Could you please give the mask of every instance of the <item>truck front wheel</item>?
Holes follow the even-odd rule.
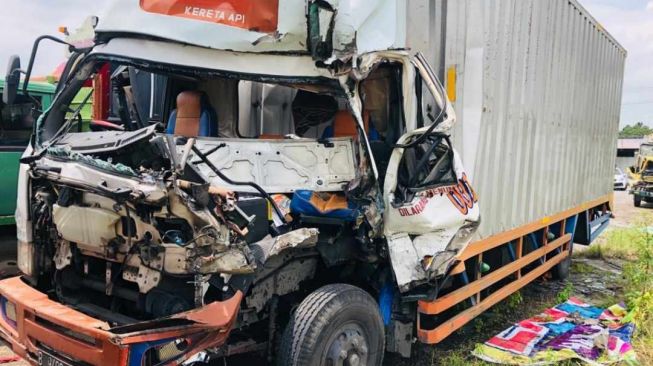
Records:
[[[641,205],[642,198],[640,196],[636,195],[633,196],[634,200],[634,206],[636,207],[640,207]]]
[[[304,299],[293,314],[284,332],[279,351],[279,364],[296,366],[305,365],[334,365],[369,366],[381,365],[384,353],[385,340],[384,327],[376,301],[366,292],[359,288],[345,284],[332,284],[320,288]]]

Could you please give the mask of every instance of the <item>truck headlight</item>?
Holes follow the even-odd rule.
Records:
[[[18,241],[17,256],[17,264],[20,271],[26,275],[30,277],[34,275],[34,244],[30,242]]]

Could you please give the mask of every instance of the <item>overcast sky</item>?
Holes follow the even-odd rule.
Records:
[[[628,51],[628,56],[622,112],[622,125],[642,120],[653,127],[653,34],[653,0],[579,0],[595,17]],[[97,14],[105,1],[91,0],[2,0],[0,16],[0,75],[4,75],[8,57],[13,54],[19,54],[25,68],[32,43],[37,36],[48,33],[56,34],[58,26],[63,25],[74,29],[90,14]],[[41,75],[49,73],[63,60],[64,52],[62,47],[48,42],[39,52],[35,68],[34,75]]]

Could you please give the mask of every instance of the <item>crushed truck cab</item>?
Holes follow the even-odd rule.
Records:
[[[73,364],[128,365],[181,363],[199,352],[214,357],[265,349],[271,356],[280,320],[293,316],[300,294],[337,282],[365,287],[369,293],[398,290],[408,294],[447,274],[471,239],[480,219],[478,199],[448,135],[456,116],[434,72],[422,57],[400,49],[395,2],[385,1],[370,7],[355,3],[285,0],[267,10],[251,5],[255,2],[235,1],[233,10],[193,7],[183,2],[119,1],[100,19],[91,19],[70,41],[71,56],[52,107],[39,118],[32,143],[22,157],[17,215],[19,264],[24,276],[0,282],[0,294],[3,306],[2,335],[18,353],[34,363],[44,359]],[[333,343],[327,359],[341,355],[378,364],[383,354],[383,343],[376,347],[352,340]],[[94,119],[85,130],[70,102],[80,88],[90,83],[94,86]],[[380,313],[372,312],[366,329],[342,325],[345,338],[383,337]],[[338,286],[341,296],[363,296],[362,301],[372,301],[367,293]],[[379,33],[375,25],[382,21],[389,26]],[[93,34],[94,43],[78,37]]]

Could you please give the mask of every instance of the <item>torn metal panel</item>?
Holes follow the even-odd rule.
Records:
[[[209,139],[198,139],[195,146],[205,153],[219,146],[220,148],[207,157],[223,173],[235,181],[253,181],[267,191],[278,193],[289,193],[302,189],[308,189],[316,191],[342,191],[345,185],[356,176],[356,167],[353,142],[351,138],[330,139],[329,144],[320,143],[310,139],[266,140]],[[198,161],[197,157],[191,154],[191,164],[214,185],[249,192],[256,192],[251,186],[233,186],[222,180],[206,165]],[[180,153],[183,147],[179,146]]]
[[[394,273],[401,292],[406,291],[413,287],[430,279],[444,275],[455,260],[456,256],[468,245],[480,221],[480,212],[477,198],[467,179],[457,152],[453,152],[453,166],[455,170],[457,183],[427,188],[415,193],[414,197],[407,202],[398,204],[395,200],[398,179],[396,173],[390,175],[390,172],[398,172],[404,149],[395,149],[390,161],[385,183],[385,190],[390,193],[386,196],[386,209],[384,219],[384,229],[388,242],[388,247]],[[407,140],[402,137],[400,144]],[[409,235],[414,236],[412,240]]]
[[[47,149],[47,154],[53,157],[58,158],[75,161],[107,171],[129,176],[136,177],[139,175],[131,168],[122,164],[115,164],[102,160],[93,158],[87,155],[84,155],[73,151],[67,146],[65,147],[52,147]]]
[[[79,132],[64,135],[57,143],[56,147],[60,149],[68,149],[63,151],[59,150],[61,152],[71,153],[69,151],[87,154],[92,154],[113,151],[144,140],[150,139],[154,137],[157,126],[153,125],[133,131],[113,131],[91,132]],[[53,153],[57,151],[53,148]]]
[[[269,258],[277,255],[288,249],[299,248],[308,248],[316,246],[319,232],[317,228],[300,228],[278,236],[274,237],[269,236],[258,242],[251,245],[253,251],[256,258],[259,263],[265,263]]]
[[[294,248],[304,248],[313,247],[317,244],[318,234],[318,229],[314,228],[301,228],[276,237],[272,246],[269,252],[269,256],[273,256],[278,254],[287,249]]]
[[[147,61],[142,66],[151,66],[162,67],[161,64],[168,65],[164,70],[169,70],[176,65],[191,69],[196,68],[235,73],[246,75],[270,75],[271,80],[293,79],[297,82],[310,78],[331,78],[329,70],[316,67],[315,62],[309,55],[291,55],[271,54],[239,53],[227,50],[219,50],[167,42],[136,38],[114,38],[107,43],[95,46],[91,54],[114,60],[128,60],[137,64],[143,60]],[[271,64],[275,65],[274,69],[269,68]]]
[[[18,276],[0,281],[0,295],[15,304],[18,319],[27,319],[35,314],[41,319],[65,327],[73,336],[59,337],[58,349],[65,350],[66,354],[85,363],[102,366],[125,365],[128,360],[134,364],[141,364],[144,360],[131,358],[145,355],[141,352],[150,347],[150,342],[183,339],[193,340],[173,362],[179,363],[196,353],[206,348],[219,347],[224,344],[234,325],[244,295],[238,291],[228,300],[213,302],[200,308],[155,320],[136,323],[124,326],[112,326],[108,323],[94,318],[50,299],[46,295],[32,288]],[[2,326],[1,336],[13,345],[19,344],[23,339],[48,340],[52,330],[45,331],[39,326],[20,327],[14,331],[8,331],[6,320],[0,319]],[[41,351],[35,342],[26,342],[24,347],[13,348],[20,356],[34,364],[38,361],[32,357]],[[80,342],[76,337],[92,342]]]
[[[85,188],[93,188],[106,194],[111,192],[118,193],[128,191],[136,193],[146,202],[153,204],[160,204],[167,198],[167,190],[163,184],[150,176],[129,177],[122,175],[113,174],[100,170],[96,165],[88,165],[74,160],[70,161],[60,159],[46,156],[36,166],[36,170],[55,181]]]
[[[393,0],[351,1],[341,0],[327,0],[335,15],[333,19],[331,33],[331,44],[333,52],[330,58],[324,61],[328,64],[335,60],[347,61],[358,56],[369,52],[403,48],[405,40],[405,14],[406,10],[404,2]],[[319,1],[311,1],[312,5]],[[325,8],[322,12],[329,12]],[[309,16],[309,21],[313,20]]]
[[[206,274],[215,273],[238,274],[243,274],[254,273],[255,267],[248,259],[246,255],[240,247],[219,252],[206,255],[202,255],[201,250],[197,250],[196,254],[191,254],[190,256],[192,261],[190,265],[193,271]]]
[[[414,285],[424,283],[427,279],[427,274],[422,265],[421,261],[422,259],[415,248],[414,244],[410,237],[405,233],[399,233],[394,235],[386,236],[389,254],[392,268],[399,290],[403,292],[410,290]]]

